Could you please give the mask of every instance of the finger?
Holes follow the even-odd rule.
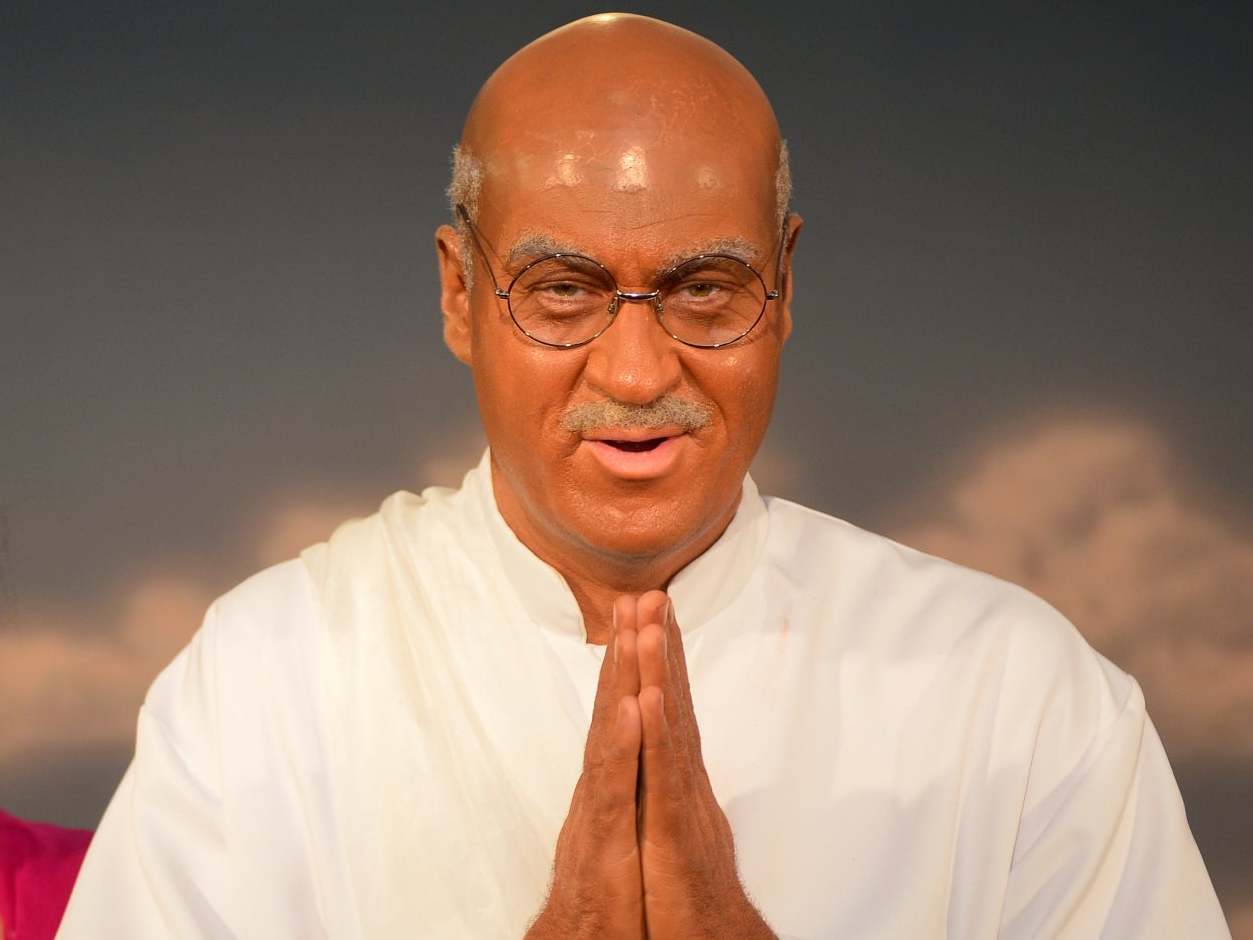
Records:
[[[682,643],[681,633],[674,614],[673,601],[662,591],[650,591],[640,597],[639,604],[638,623],[640,628],[649,623],[658,623],[666,636],[667,665],[677,694],[676,706],[682,706],[690,702],[686,664]]]
[[[615,700],[628,695],[632,696],[637,695],[640,689],[640,680],[637,645],[638,621],[636,599],[630,595],[620,595],[614,602],[614,614],[616,638],[612,652],[617,661],[615,665]]]
[[[700,733],[691,693],[681,632],[675,616],[673,601],[663,592],[651,591],[641,596],[638,603],[637,621],[642,626],[639,636],[641,680],[641,692],[654,683],[666,693],[662,696],[664,715],[672,743],[674,768],[683,793],[689,792],[705,776]],[[665,655],[664,667],[658,667],[653,661],[656,649]],[[653,623],[661,624],[657,629],[665,641],[653,638]],[[656,681],[659,674],[665,678],[661,681]]]
[[[615,641],[614,652],[618,660],[615,670],[615,682],[614,699],[619,701],[622,697],[639,695],[641,681],[638,646],[638,635],[635,630],[628,628],[619,631]]]
[[[690,722],[694,737],[699,747],[699,733],[691,691],[682,634],[671,601],[664,611],[664,624],[667,643],[668,660],[672,678],[672,685],[677,694],[676,710],[683,715],[684,724]]]
[[[676,684],[686,700],[690,703],[690,693],[685,651],[683,644],[682,632],[678,624],[673,603],[668,601],[661,613],[661,622],[666,634],[670,668],[674,674]]]
[[[678,838],[681,822],[679,808],[682,804],[683,782],[679,772],[675,746],[666,717],[663,693],[657,686],[648,686],[640,694],[638,701],[641,718],[642,742],[641,760],[642,794],[640,806],[640,822],[641,842],[666,842]]]
[[[665,692],[667,714],[673,723],[679,714],[674,710],[680,701],[679,697],[671,692],[670,686],[674,681],[675,674],[671,666],[666,635],[666,619],[671,600],[662,591],[650,591],[640,597],[637,607],[637,618],[639,633],[639,650],[642,688],[648,685],[656,685]]]
[[[654,590],[645,593],[639,597],[637,604],[637,629],[641,629],[646,625],[652,623],[664,626],[666,611],[670,603],[668,596],[662,591]]]
[[[664,630],[659,621],[649,621],[642,624],[636,638],[639,675],[641,689],[651,685],[666,691],[671,683],[671,676],[668,662],[667,643]]]
[[[634,696],[625,696],[618,701],[611,735],[605,744],[599,778],[596,782],[595,795],[596,811],[599,823],[597,829],[611,840],[635,839],[636,797],[642,732],[639,700]]]
[[[613,697],[610,691],[615,687],[613,645],[616,641],[616,635],[611,635],[607,649],[601,665],[584,752],[584,767],[586,768],[597,761],[600,756],[598,743],[606,736],[605,728],[612,723],[611,710]]]
[[[617,661],[615,653],[615,643],[618,632],[618,618],[616,607],[612,612],[612,625],[598,677],[598,683],[593,715],[599,715],[606,706],[616,706],[616,699],[613,694],[616,688],[616,681],[614,673]]]
[[[603,756],[607,766],[611,764],[618,767],[636,766],[642,741],[642,732],[638,696],[624,696],[619,701],[614,711],[614,722],[611,728],[611,732],[603,743]]]
[[[634,606],[623,603],[624,597],[619,597],[611,611],[612,628],[601,664],[584,753],[584,768],[600,761],[603,749],[601,743],[612,734],[618,700],[621,696],[618,679],[619,643],[619,626],[624,623],[634,627]],[[628,694],[636,694],[638,688],[629,690]]]
[[[622,594],[615,599],[612,610],[613,625],[615,629],[625,628],[638,629],[639,624],[637,618],[637,599],[634,595]]]
[[[664,656],[664,682],[656,683],[665,691],[664,702],[665,714],[678,754],[678,763],[686,778],[693,774],[700,761],[700,738],[688,683],[686,665],[682,650],[682,638],[673,611],[673,601],[662,592],[650,592],[639,599],[641,624],[645,622],[644,617],[656,617],[657,629],[664,639],[659,643],[641,633],[641,689],[651,683],[656,671],[652,665],[644,666],[644,660],[651,658],[654,647],[659,648]]]
[[[601,679],[597,690],[592,727],[589,733],[588,747],[585,751],[585,767],[592,759],[592,739],[606,739],[612,736],[619,701],[626,696],[635,697],[639,690],[639,676],[635,625],[635,598],[625,594],[617,599],[613,609],[614,627],[602,662]]]

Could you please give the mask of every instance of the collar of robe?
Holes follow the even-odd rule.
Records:
[[[727,528],[713,545],[676,574],[667,588],[684,637],[693,633],[734,602],[760,558],[765,545],[768,527],[766,506],[752,478],[747,474],[743,481],[739,506]],[[463,479],[462,493],[477,504],[505,573],[529,619],[539,628],[580,643],[588,641],[582,615],[574,596],[563,576],[520,541],[499,512],[493,489],[490,468],[490,450],[485,451],[478,465]]]

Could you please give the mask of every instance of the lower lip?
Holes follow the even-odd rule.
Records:
[[[656,478],[664,475],[673,469],[679,457],[681,444],[687,434],[667,438],[651,450],[643,451],[627,451],[602,441],[590,440],[583,441],[604,469],[614,476],[630,480],[644,480]]]

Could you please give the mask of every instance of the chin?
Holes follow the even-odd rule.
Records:
[[[598,553],[624,560],[637,559],[644,562],[681,550],[718,522],[723,513],[723,505],[710,505],[707,492],[698,498],[688,491],[667,499],[644,495],[624,500],[597,500],[587,505],[582,499],[572,508],[573,531],[582,542]]]

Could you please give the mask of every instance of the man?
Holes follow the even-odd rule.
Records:
[[[458,489],[397,494],[296,559],[261,573],[215,602],[194,641],[156,681],[140,714],[136,755],[92,845],[62,929],[64,937],[1031,937],[1227,937],[1171,773],[1135,682],[1091,650],[1059,614],[1026,592],[780,500],[764,500],[745,473],[765,433],[792,314],[792,258],[802,221],[788,210],[787,158],[771,107],[753,78],[723,50],[690,33],[645,17],[607,15],[574,22],[519,51],[488,80],[471,109],[454,163],[454,223],[437,231],[445,342],[472,371],[490,450]]]

